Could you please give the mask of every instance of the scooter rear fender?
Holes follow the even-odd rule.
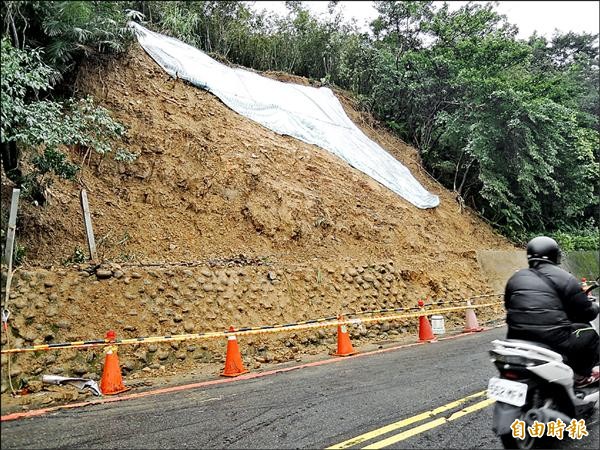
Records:
[[[522,412],[520,407],[500,402],[496,402],[494,407],[493,416],[493,425],[492,429],[497,436],[508,434],[512,431],[510,427],[515,420],[519,418]]]

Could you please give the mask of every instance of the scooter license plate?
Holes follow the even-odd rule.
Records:
[[[487,393],[488,397],[496,400],[497,401],[520,407],[525,404],[526,400],[528,386],[527,384],[494,377],[489,380]]]

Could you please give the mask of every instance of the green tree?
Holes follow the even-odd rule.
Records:
[[[126,21],[135,15],[135,11],[127,10],[127,2],[95,1],[8,1],[2,3],[1,9],[4,25],[4,35],[11,39],[13,45],[18,48],[42,48],[44,61],[58,71],[58,75],[62,75],[76,68],[81,58],[94,54],[121,52],[133,36],[126,26]]]
[[[361,73],[371,73],[367,93],[374,113],[406,139],[419,147],[425,164],[434,176],[510,236],[517,238],[529,229],[555,229],[579,222],[596,202],[594,193],[597,177],[597,159],[591,150],[597,142],[597,134],[587,127],[594,123],[582,109],[593,81],[598,79],[590,59],[594,53],[590,38],[555,38],[553,51],[538,41],[537,46],[515,39],[516,29],[494,10],[493,5],[467,4],[452,13],[446,5],[432,15],[413,10],[402,2],[385,2],[378,7],[381,15],[374,23],[376,53],[369,61],[370,68],[362,68]],[[545,56],[545,71],[534,56],[536,52]],[[588,110],[593,110],[593,102],[587,100]]]
[[[72,180],[79,167],[69,161],[61,146],[77,148],[86,153],[92,151],[104,155],[111,151],[111,141],[125,135],[125,128],[111,118],[107,110],[94,104],[90,98],[60,102],[48,99],[40,99],[41,94],[51,89],[50,80],[56,77],[56,71],[43,63],[40,50],[16,48],[4,37],[1,42],[2,48],[1,79],[1,148],[3,168],[7,176],[24,189],[26,194],[40,203],[45,201],[44,191],[51,184],[51,174]],[[134,156],[122,148],[116,152],[116,159],[131,160]],[[24,159],[32,164],[32,168],[24,173]]]

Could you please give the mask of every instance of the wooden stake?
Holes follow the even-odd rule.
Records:
[[[6,243],[4,256],[4,262],[8,267],[9,273],[12,269],[12,264],[14,245],[16,229],[16,223],[18,204],[19,197],[20,193],[20,189],[15,188],[12,192],[11,204],[9,218]]]
[[[91,260],[96,260],[96,248],[94,236],[89,208],[88,200],[86,190],[82,188],[80,197],[84,218],[84,222],[88,245]]]

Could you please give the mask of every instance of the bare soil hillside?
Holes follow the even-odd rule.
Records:
[[[405,262],[426,271],[443,269],[457,278],[470,272],[474,249],[507,248],[508,243],[472,214],[461,214],[452,195],[423,173],[415,150],[381,129],[374,128],[371,121],[355,110],[348,98],[341,98],[347,113],[366,133],[406,165],[425,187],[441,197],[441,207],[428,210],[419,210],[375,181],[324,150],[289,137],[278,135],[233,112],[211,94],[170,77],[137,46],[129,54],[104,66],[87,67],[78,81],[79,91],[92,95],[130,129],[126,147],[140,155],[136,163],[128,164],[94,157],[83,173],[83,186],[87,187],[99,249],[103,258],[115,261],[184,261],[231,257],[240,253],[252,258],[266,258],[292,264],[317,258],[323,259],[367,261],[401,256]],[[29,262],[33,264],[56,264],[72,255],[75,248],[85,242],[76,188],[64,185],[54,189],[50,207],[38,211],[39,222],[30,221],[21,228]]]

